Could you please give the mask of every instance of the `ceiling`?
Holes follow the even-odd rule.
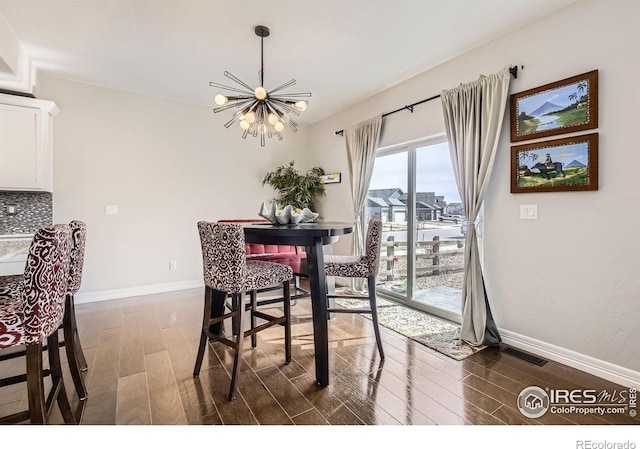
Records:
[[[252,86],[257,86],[260,63],[260,38],[254,34],[254,26],[266,25],[272,34],[264,40],[264,71],[266,90],[296,77],[297,86],[288,90],[297,92],[312,91],[313,97],[300,122],[312,123],[503,34],[576,1],[572,0],[247,0],[74,0],[0,0],[0,11],[17,36],[35,66],[56,76],[211,107],[217,90],[209,86],[210,81],[230,84],[223,75],[226,70]]]

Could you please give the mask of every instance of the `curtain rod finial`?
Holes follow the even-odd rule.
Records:
[[[516,65],[514,66],[509,68],[509,71],[512,76],[516,79],[518,78],[518,66]],[[521,64],[520,68],[523,69],[525,68]]]

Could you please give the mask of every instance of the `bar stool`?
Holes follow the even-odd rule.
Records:
[[[228,399],[233,400],[235,396],[237,378],[243,349],[243,340],[248,336],[254,337],[256,333],[278,324],[285,327],[285,354],[286,364],[291,361],[290,281],[294,275],[290,266],[270,262],[246,260],[244,231],[241,225],[230,223],[220,223],[200,221],[198,225],[201,243],[205,289],[203,318],[201,334],[193,375],[198,378],[204,356],[207,339],[220,342],[234,349],[234,360]],[[244,294],[272,285],[283,283],[283,304],[284,314],[278,317],[258,311],[256,307],[256,295],[252,293],[250,306],[245,305]],[[232,311],[216,317],[211,317],[213,290],[233,294]],[[234,340],[227,339],[223,334],[219,335],[210,331],[210,326],[235,317]],[[243,314],[247,310],[251,310],[251,328],[245,332]],[[257,326],[255,319],[259,318],[266,323]],[[255,348],[255,338],[251,341]]]
[[[69,225],[54,225],[37,231],[33,238],[27,258],[20,297],[16,299],[0,301],[0,351],[22,345],[25,345],[26,365],[26,374],[0,379],[0,386],[7,386],[27,381],[29,410],[0,418],[0,423],[15,423],[29,419],[32,424],[47,424],[53,401],[57,402],[65,422],[69,424],[77,424],[69,403],[63,380],[59,353],[58,330],[64,318],[65,297],[67,290],[71,245],[71,231]],[[46,374],[51,376],[52,386],[46,401],[43,378]],[[43,366],[43,344],[47,339],[49,369],[45,370]]]
[[[65,348],[70,371],[79,400],[83,402],[87,397],[88,393],[83,379],[82,372],[87,370],[87,364],[78,335],[75,312],[74,297],[81,285],[86,239],[86,224],[78,220],[74,220],[69,223],[71,231],[71,238],[70,267],[68,276],[67,293],[65,299],[64,319],[60,326],[64,336],[64,341],[58,343]],[[0,302],[11,300],[17,300],[21,298],[23,285],[23,275],[0,277]],[[0,356],[0,361],[7,358],[12,358],[25,354],[23,351],[13,353],[4,357]]]
[[[377,220],[371,219],[368,224],[365,255],[359,256],[326,255],[324,259],[325,275],[330,276],[336,276],[350,278],[367,278],[368,292],[367,296],[358,295],[354,296],[334,295],[327,295],[328,298],[343,298],[357,299],[369,302],[369,308],[358,309],[328,308],[328,312],[339,313],[364,313],[371,314],[378,351],[382,361],[384,356],[377,315],[375,281],[379,268],[379,260],[380,256],[382,223]]]

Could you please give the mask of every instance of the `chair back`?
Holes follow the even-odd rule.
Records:
[[[69,273],[71,245],[71,230],[69,225],[59,224],[37,230],[34,235],[27,258],[24,274],[22,300],[22,311],[24,324],[25,344],[31,344],[41,343],[49,336],[56,332],[63,320]]]
[[[233,293],[244,293],[247,275],[244,230],[240,224],[228,223],[222,223],[199,221],[198,226],[200,236],[203,262],[203,273],[205,285],[216,290]]]
[[[382,232],[382,222],[378,220],[372,219],[369,221],[366,240],[366,257],[369,268],[370,276],[377,276],[379,269],[379,263],[381,246]]]
[[[68,287],[68,294],[75,295],[79,289],[81,284],[86,240],[86,224],[81,221],[75,220],[70,222],[72,242],[70,261],[70,265]]]

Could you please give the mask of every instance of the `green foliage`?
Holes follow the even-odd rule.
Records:
[[[520,113],[518,117],[519,117],[519,120],[529,120],[534,118],[534,117],[527,115],[524,111]]]
[[[315,198],[326,195],[324,186],[321,182],[321,176],[325,174],[324,170],[319,167],[314,167],[308,170],[305,174],[301,174],[294,166],[295,162],[291,161],[286,165],[280,166],[275,170],[266,174],[262,181],[262,185],[268,185],[274,188],[278,192],[280,196],[277,200],[281,206],[291,205],[293,208],[300,209],[308,208],[315,213]]]
[[[518,187],[555,186],[571,186],[588,184],[589,181],[587,168],[583,167],[571,167],[569,168],[564,168],[565,178],[555,172],[549,172],[548,174],[551,179],[548,180],[540,174],[536,172],[532,173],[532,176],[522,177],[518,178]]]
[[[538,158],[538,154],[534,153],[531,152],[527,150],[523,150],[518,153],[519,164],[522,170],[523,165],[525,170],[528,168],[526,164],[530,159],[531,163],[531,164],[535,163]]]

